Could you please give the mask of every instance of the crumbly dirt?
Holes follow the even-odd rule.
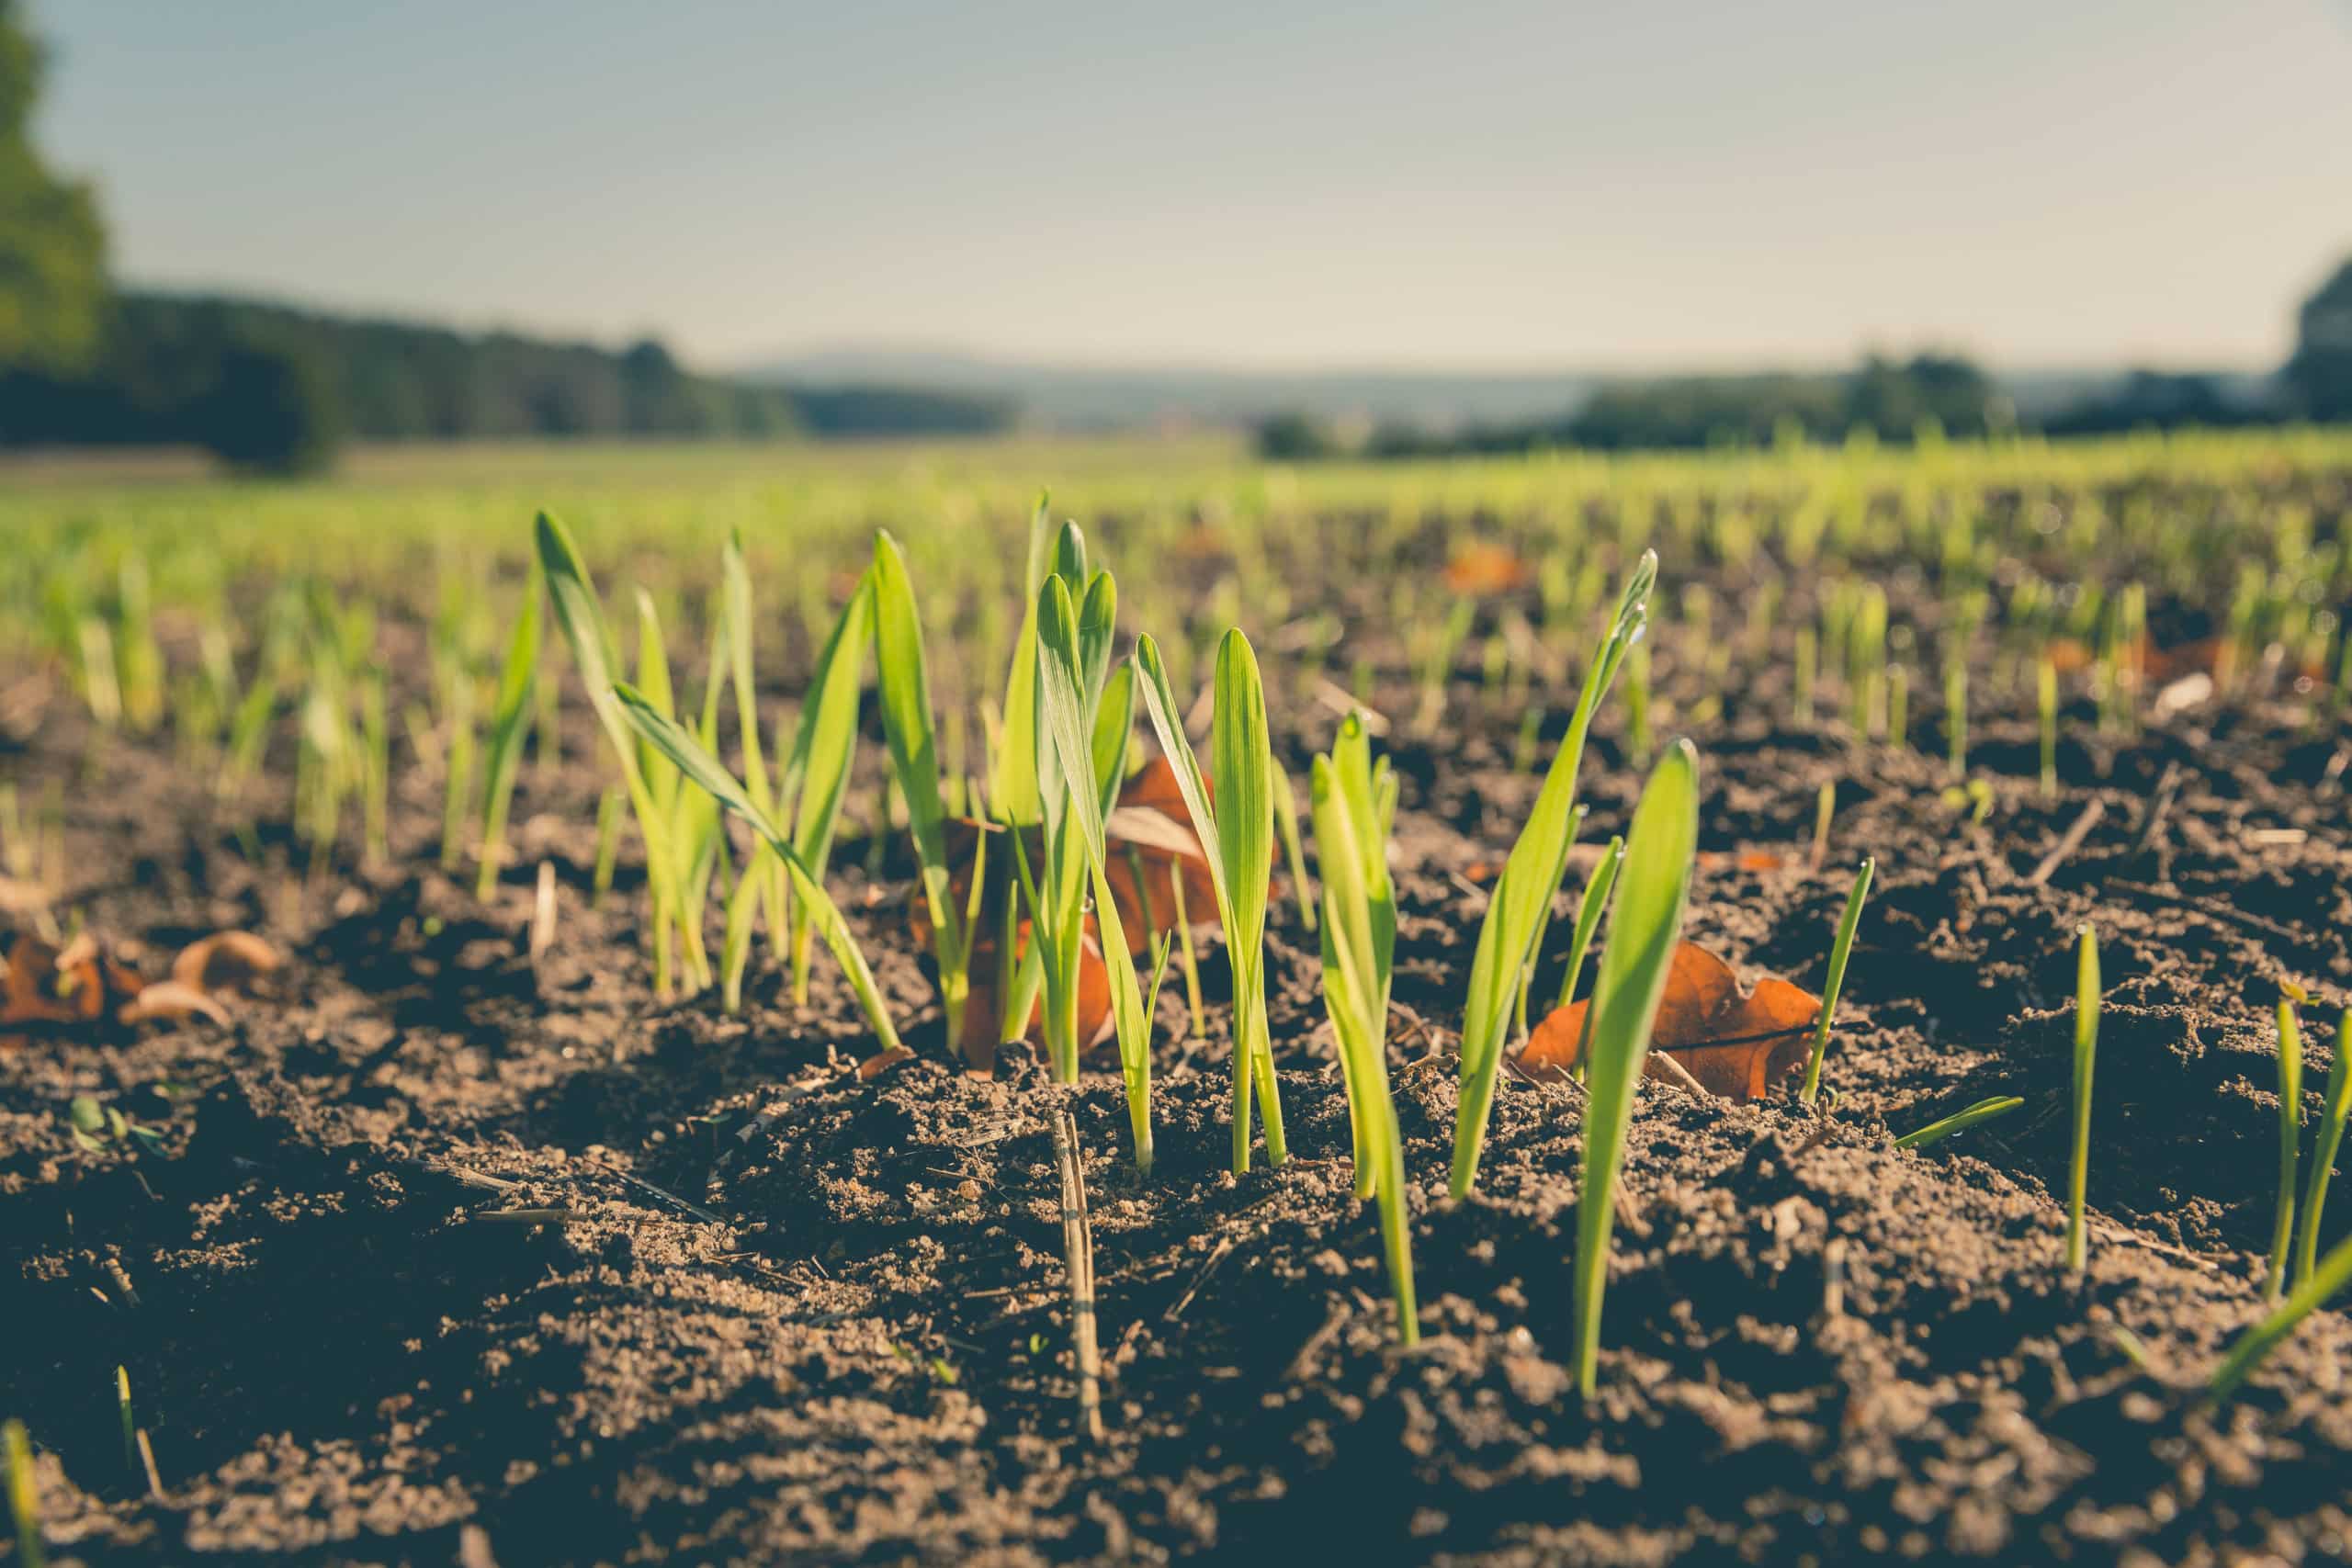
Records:
[[[1779,856],[1770,870],[1715,859],[1698,875],[1688,932],[1742,965],[1818,989],[1853,861],[1877,855],[1828,1070],[1835,1106],[1727,1105],[1647,1085],[1633,1128],[1595,1401],[1577,1398],[1566,1362],[1581,1119],[1573,1090],[1506,1084],[1474,1198],[1445,1200],[1459,1006],[1485,888],[1535,788],[1510,765],[1515,717],[1464,694],[1437,736],[1389,739],[1403,780],[1396,1076],[1408,1156],[1424,1343],[1398,1350],[1371,1213],[1351,1201],[1346,1116],[1309,935],[1286,900],[1272,919],[1272,1018],[1293,1160],[1229,1172],[1223,963],[1207,955],[1208,1039],[1189,1043],[1180,984],[1161,998],[1156,1172],[1136,1178],[1115,1072],[1060,1090],[1017,1050],[987,1082],[951,1066],[903,919],[904,851],[846,840],[835,883],[921,1055],[869,1083],[854,1070],[872,1044],[827,964],[806,1007],[763,952],[743,1012],[652,998],[636,874],[591,906],[596,764],[577,712],[560,764],[524,770],[513,865],[488,908],[435,866],[439,778],[416,768],[401,780],[389,863],[300,863],[277,800],[243,842],[169,749],[92,733],[56,690],[6,745],[26,800],[62,788],[73,908],[157,974],[180,942],[227,926],[264,932],[290,962],[233,1021],[36,1043],[0,1058],[0,1411],[28,1422],[52,1559],[173,1563],[217,1556],[338,1563],[1258,1561],[1304,1551],[1357,1562],[2300,1562],[2352,1556],[2352,1324],[2318,1314],[2231,1405],[2200,1404],[2202,1377],[2259,1306],[2278,1168],[2274,997],[2290,978],[2331,997],[2352,977],[2341,726],[2312,700],[2247,695],[2125,737],[2070,710],[2056,799],[2041,798],[2032,725],[1980,720],[1971,761],[1997,794],[1981,828],[1947,798],[1939,738],[1922,723],[1913,750],[1787,721],[1784,694],[1732,671],[1704,723],[1702,850]],[[2095,923],[2106,960],[2086,1276],[2062,1267],[2075,929]],[[1099,1285],[1103,1438],[1080,1435],[1050,1121],[1067,1106],[1080,1130]],[[1587,842],[1622,828],[1641,776],[1614,705],[1586,761]],[[79,1148],[64,1112],[84,1093],[158,1131],[154,1146]],[[2024,1111],[1916,1153],[1893,1134],[2000,1092]],[[112,1379],[121,1365],[152,1441],[161,1495],[126,1464]],[[534,964],[526,931],[539,863],[557,875],[557,941]],[[1297,777],[1330,716],[1304,707],[1279,719],[1278,749]],[[2310,1009],[2309,1121],[2335,1041],[2331,1009]],[[2034,867],[2094,800],[2105,814],[2042,885]],[[1837,792],[1826,865],[1809,865],[1816,795]],[[1564,919],[1536,981],[1556,987]]]

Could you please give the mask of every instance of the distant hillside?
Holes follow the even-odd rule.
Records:
[[[1510,423],[1555,414],[1589,397],[1599,378],[1585,374],[1387,371],[1280,372],[1194,367],[1080,367],[1002,360],[950,352],[848,348],[776,360],[740,372],[744,379],[772,385],[819,385],[858,381],[924,386],[1008,398],[1019,405],[1025,422],[1068,430],[1121,429],[1170,422],[1246,426],[1284,412],[1304,410],[1328,419],[1438,425]]]
[[[1326,424],[1357,423],[1442,433],[1558,423],[1583,410],[1603,388],[1643,382],[1721,380],[1716,377],[1630,377],[1585,369],[1526,374],[1461,371],[1387,371],[1279,372],[1173,366],[1108,368],[1026,362],[951,351],[916,348],[848,347],[781,358],[741,371],[741,378],[771,386],[863,381],[922,386],[1008,399],[1019,406],[1023,422],[1069,431],[1129,428],[1168,423],[1255,426],[1280,416],[1303,416]],[[2014,404],[2019,422],[2033,427],[2067,411],[2113,399],[2128,389],[2132,371],[2112,367],[2037,367],[1991,373],[1995,388]],[[2257,403],[2267,395],[2267,376],[2223,369],[2207,377],[2231,403]]]

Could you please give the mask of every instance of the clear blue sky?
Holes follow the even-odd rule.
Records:
[[[711,367],[844,343],[939,346],[1101,364],[1176,361],[1265,366],[1660,367],[1841,359],[1866,344],[1952,343],[2007,364],[2272,361],[2286,348],[2291,306],[2352,243],[2352,0],[1661,0],[1107,4],[864,0],[781,5],[693,0],[30,0],[56,57],[40,132],[52,160],[100,180],[124,276],[608,338],[650,329]]]

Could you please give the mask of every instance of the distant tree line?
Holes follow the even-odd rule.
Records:
[[[290,470],[323,463],[345,436],[382,441],[524,437],[767,437],[987,432],[1007,425],[1012,409],[1001,400],[914,389],[865,388],[799,389],[722,380],[687,373],[658,341],[643,340],[620,352],[498,332],[476,335],[393,321],[337,317],[242,299],[124,291],[107,305],[94,352],[77,367],[24,365],[0,371],[0,446],[198,444],[240,465]]]
[[[1329,423],[1296,411],[1277,414],[1259,426],[1259,449],[1269,457],[1294,460],[1354,455],[1385,457],[1515,453],[1547,447],[1608,450],[1756,446],[1794,437],[1830,442],[1866,431],[1889,443],[1906,441],[1927,428],[1955,436],[1981,435],[2017,423],[2007,400],[1985,371],[1962,356],[1922,353],[1905,361],[1872,355],[1853,372],[1671,378],[1606,384],[1575,412],[1553,421],[1440,431],[1404,425],[1378,426],[1361,441],[1346,441]],[[2352,260],[2348,260],[2301,307],[2296,351],[2265,395],[2249,397],[2214,376],[2140,370],[2036,422],[2043,434],[2075,435],[2190,427],[2217,428],[2304,420],[2322,423],[2352,421]]]

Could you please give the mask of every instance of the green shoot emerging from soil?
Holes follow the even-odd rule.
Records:
[[[951,873],[945,849],[940,768],[920,615],[901,550],[887,531],[876,538],[874,560],[876,650],[885,733],[894,774],[906,807],[933,942],[947,1040],[961,1040],[963,1011],[969,995],[969,931],[950,890]]]
[[[705,747],[631,687],[616,688],[612,699],[633,729],[721,807],[743,818],[787,869],[806,919],[811,919],[846,976],[872,1028],[885,1050],[899,1048],[899,1040],[874,977],[840,910],[765,810]]]
[[[865,652],[872,634],[874,608],[873,575],[863,574],[819,654],[788,754],[778,768],[777,819],[791,816],[794,846],[814,878],[822,883],[854,763]],[[793,928],[793,994],[805,1006],[809,995],[809,963],[815,922],[803,919]]]
[[[1601,854],[1584,892],[1571,935],[1571,945],[1554,1007],[1569,1006],[1592,941],[1620,871],[1626,845],[1623,835],[1612,837]]]
[[[1233,1167],[1237,1173],[1248,1170],[1253,1080],[1262,1111],[1269,1160],[1277,1167],[1287,1158],[1266,1013],[1263,941],[1274,833],[1271,753],[1261,677],[1251,645],[1238,628],[1227,631],[1219,646],[1215,676],[1212,737],[1213,798],[1182,727],[1182,714],[1158,648],[1148,636],[1140,637],[1134,659],[1139,690],[1163,752],[1167,755],[1210,869],[1234,977]]]
[[[2209,1380],[2209,1396],[2217,1402],[2231,1397],[2273,1348],[2293,1332],[2302,1320],[2352,1281],[2352,1235],[2337,1243],[2286,1299],[2241,1337]]]
[[[614,694],[618,658],[593,582],[565,526],[550,513],[542,512],[536,524],[537,553],[559,623],[590,700],[617,758],[644,846],[654,911],[656,992],[665,998],[674,989],[670,949],[673,930],[683,940],[690,982],[696,988],[708,984],[710,977],[699,919],[691,918],[685,907],[686,871],[676,843],[667,801],[659,800],[645,771],[633,731]]]
[[[514,784],[530,720],[540,655],[540,604],[543,594],[543,570],[535,559],[502,672],[490,736],[481,811],[480,864],[475,890],[477,901],[487,901],[495,888],[503,859],[505,831]]]
[[[2335,1160],[2344,1134],[2347,1112],[2352,1111],[2352,1009],[2346,1009],[2340,1020],[2325,1090],[2324,1109],[2303,1188],[2295,1258],[2294,1279],[2308,1281],[2315,1269],[2319,1225]]]
[[[2087,923],[2080,929],[2076,1015],[2073,1058],[2073,1136],[2069,1172],[2066,1260],[2068,1270],[2080,1275],[2086,1264],[2086,1239],[2084,1221],[2094,1067],[2100,1006],[2101,985],[2096,934]]]
[[[1611,939],[1602,951],[1593,998],[1594,1018],[1588,1057],[1589,1105],[1577,1207],[1578,1231],[1572,1281],[1577,1376],[1587,1399],[1594,1393],[1601,1310],[1618,1180],[1636,1090],[1683,917],[1698,836],[1698,764],[1695,750],[1686,740],[1675,742],[1656,769],[1634,811],[1619,885]]]
[[[1875,861],[1871,856],[1861,863],[1849,894],[1833,942],[1819,1014],[1800,1097],[1803,1104],[1813,1106],[1818,1094],[1821,1068],[1859,920],[1860,914],[1874,874]]]
[[[1153,1159],[1150,1106],[1151,1021],[1170,953],[1170,938],[1159,940],[1148,991],[1138,981],[1108,874],[1105,814],[1120,785],[1132,716],[1132,678],[1118,682],[1114,698],[1105,699],[1113,603],[1110,574],[1098,572],[1083,614],[1073,604],[1068,581],[1057,572],[1046,580],[1036,611],[1037,715],[1051,757],[1041,756],[1038,776],[1046,809],[1047,869],[1068,857],[1064,845],[1074,840],[1091,884],[1139,1171],[1148,1174]],[[1033,897],[1033,925],[1044,953],[1061,949],[1074,968],[1083,907],[1073,897],[1066,934],[1047,925],[1046,907]],[[1070,1042],[1070,1078],[1075,1079],[1075,1040]]]
[[[1419,1341],[1401,1136],[1387,1076],[1386,1031],[1396,924],[1395,898],[1387,864],[1387,847],[1398,791],[1386,759],[1374,765],[1362,719],[1352,713],[1343,721],[1331,752],[1313,760],[1311,807],[1324,905],[1320,936],[1326,1004],[1339,1045],[1353,1133],[1357,1197],[1377,1197],[1382,1235],[1402,1342],[1409,1346]]]
[[[1645,627],[1647,599],[1656,579],[1657,556],[1645,550],[1623,590],[1612,619],[1599,645],[1571,719],[1527,821],[1494,887],[1474,958],[1462,1038],[1461,1095],[1457,1115],[1451,1190],[1454,1198],[1465,1197],[1474,1185],[1516,997],[1529,953],[1564,874],[1573,830],[1577,778],[1590,723],[1628,653]]]
[[[2273,1233],[2265,1286],[2265,1299],[2276,1304],[2284,1295],[2293,1226],[2300,1134],[2302,1049],[2292,999],[2282,997],[2277,1008],[2278,1063],[2279,1129],[2279,1178]]]
[[[1928,1145],[1954,1134],[2007,1114],[2020,1108],[2024,1102],[2018,1096],[1988,1098],[1896,1138],[1893,1145],[1899,1149],[1914,1149]]]

